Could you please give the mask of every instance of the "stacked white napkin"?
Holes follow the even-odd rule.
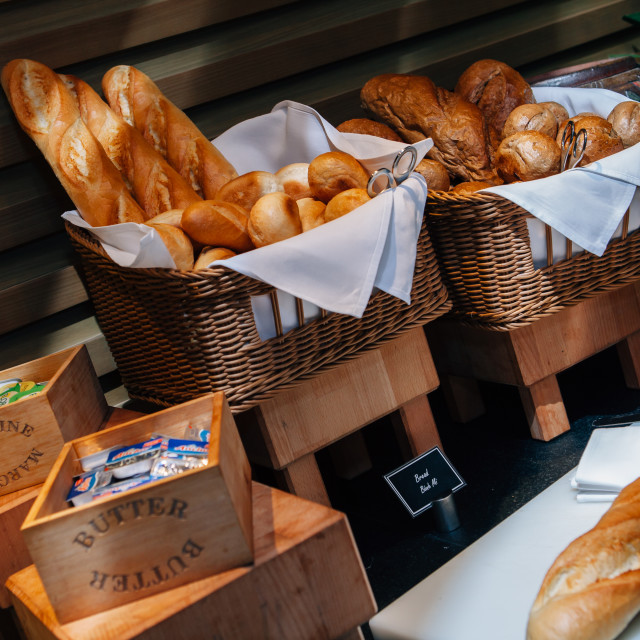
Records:
[[[640,421],[626,426],[594,429],[581,458],[570,486],[577,491],[576,496],[578,501],[585,502],[604,501],[609,502],[614,500],[622,488],[634,481],[640,476]]]
[[[578,167],[544,179],[492,187],[484,191],[496,193],[514,202],[576,244],[574,252],[584,249],[599,256],[603,254],[629,206],[640,183],[640,143],[585,167]],[[628,100],[625,96],[605,89],[546,87],[533,87],[536,102],[555,101],[566,107],[571,116],[583,112],[593,112],[606,118],[615,105]],[[535,236],[535,230],[532,239],[532,249],[536,263],[538,252],[534,248],[542,245]],[[563,242],[554,242],[554,247],[565,248]]]

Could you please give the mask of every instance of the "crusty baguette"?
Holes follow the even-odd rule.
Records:
[[[103,78],[102,87],[108,104],[130,124],[140,130],[147,139],[189,183],[196,192],[205,199],[213,199],[221,186],[237,176],[235,169],[202,133],[183,111],[167,99],[155,83],[141,71],[131,66],[121,65],[109,70]]]
[[[63,81],[76,97],[82,118],[118,169],[137,201],[145,212],[145,218],[149,219],[171,209],[183,209],[201,199],[181,175],[168,163],[166,159],[145,140],[141,132],[129,124],[111,109],[91,86],[77,77],[66,75],[60,75]]]
[[[73,96],[55,72],[43,64],[25,59],[16,59],[6,64],[2,71],[2,86],[21,127],[35,142],[83,218],[93,226],[102,226],[122,222],[144,222],[144,212],[130,193],[120,174],[82,119]]]
[[[640,479],[626,486],[593,529],[571,542],[557,558],[546,574],[531,611],[527,629],[527,640],[611,640],[617,637],[640,610]]]

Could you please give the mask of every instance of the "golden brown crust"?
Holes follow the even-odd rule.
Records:
[[[279,180],[285,192],[296,200],[303,198],[312,197],[312,192],[308,180],[308,171],[309,163],[304,163],[294,163],[284,166],[275,173],[276,178]]]
[[[308,175],[309,184],[314,197],[326,203],[339,193],[348,189],[357,188],[366,189],[369,178],[369,175],[359,162],[352,156],[341,151],[330,151],[322,154],[313,159],[309,166]]]
[[[302,231],[305,232],[322,225],[325,221],[324,216],[326,205],[322,202],[313,198],[301,198],[296,201],[299,209],[299,215],[302,226]]]
[[[585,129],[587,136],[587,143],[583,158],[577,166],[583,166],[623,150],[624,146],[622,140],[613,128],[612,124],[606,119],[596,115],[586,114],[579,114],[569,119],[574,122],[574,127],[576,134],[580,129]],[[562,139],[565,128],[569,121],[564,121],[559,128],[557,138],[556,138],[558,145],[562,145]]]
[[[56,176],[84,219],[93,226],[102,226],[123,222],[144,222],[145,213],[133,198],[120,174],[82,119],[73,95],[54,71],[42,64],[27,59],[16,59],[4,66],[2,73],[2,85],[20,125],[34,141],[53,170]]]
[[[429,189],[435,191],[448,191],[450,187],[450,178],[446,169],[442,163],[428,158],[423,158],[416,166],[414,170],[425,178]]]
[[[613,128],[620,137],[625,148],[629,147],[640,142],[640,103],[635,101],[628,101],[617,104],[612,110],[606,119],[612,124]]]
[[[249,212],[258,199],[264,195],[274,192],[284,192],[284,188],[282,184],[275,174],[265,171],[253,171],[244,174],[225,184],[217,193],[215,199],[234,203],[240,206],[248,212]]]
[[[483,114],[488,126],[500,133],[510,112],[519,105],[535,102],[532,89],[519,72],[503,62],[491,59],[484,59],[476,61],[461,74],[455,87],[455,92],[477,106]]]
[[[253,245],[247,231],[248,216],[246,211],[237,205],[229,202],[210,200],[205,200],[189,206],[183,211],[181,223],[182,228],[192,240],[202,245],[208,245],[227,248],[237,252],[243,252],[252,249]]]
[[[458,184],[451,188],[450,192],[460,195],[468,195],[476,192],[483,189],[493,186],[493,185],[487,182],[479,181],[471,181],[469,182],[463,182]]]
[[[162,224],[169,224],[181,228],[181,221],[182,217],[183,209],[172,209],[163,212],[153,217],[146,220],[146,224],[152,225],[161,223]]]
[[[402,138],[390,127],[383,123],[367,118],[356,118],[345,121],[336,127],[338,131],[345,133],[353,133],[370,135],[394,141],[403,142]]]
[[[283,192],[274,192],[262,196],[251,209],[248,227],[249,234],[256,247],[261,247],[278,242],[302,233],[302,225],[300,220],[298,206],[295,200]]]
[[[546,108],[553,113],[556,119],[558,125],[569,118],[569,114],[567,110],[564,106],[557,102],[553,101],[545,101],[537,104]]]
[[[518,180],[527,181],[550,176],[559,173],[561,153],[560,148],[552,138],[537,131],[520,131],[504,139],[496,152],[494,159],[496,169],[505,182],[513,182]]]
[[[490,164],[489,140],[482,115],[478,108],[457,94],[438,87],[427,77],[401,74],[383,74],[368,81],[361,90],[361,103],[365,109],[397,131],[404,140],[412,143],[431,137],[435,146],[429,151],[428,157],[443,163],[451,177],[461,180],[491,180],[495,177]]]
[[[165,211],[178,208],[182,209],[201,199],[180,174],[144,139],[143,135],[114,112],[87,83],[73,76],[59,76],[76,97],[82,118],[120,172],[125,182],[144,211],[147,218],[153,217]]]
[[[131,66],[121,65],[109,70],[102,79],[103,92],[111,108],[133,126],[140,130],[149,143],[166,158],[200,196],[212,200],[221,186],[238,175],[235,169],[202,133],[183,111],[167,99],[155,83],[141,71]]]
[[[352,188],[341,192],[336,195],[327,203],[324,215],[325,222],[329,222],[345,215],[360,206],[371,200],[366,189],[356,188]]]
[[[193,269],[194,259],[194,252],[192,243],[187,236],[181,229],[169,224],[156,223],[151,225],[157,232],[174,260],[177,269],[181,271],[187,271]]]
[[[193,267],[193,271],[207,268],[210,264],[216,260],[225,260],[238,254],[229,249],[220,247],[209,247],[207,246],[202,249]]]
[[[540,104],[524,104],[515,108],[508,116],[502,131],[502,137],[505,138],[519,131],[535,130],[554,138],[556,137],[558,130],[558,122],[553,112]]]

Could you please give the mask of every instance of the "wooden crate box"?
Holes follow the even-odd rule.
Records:
[[[59,621],[66,622],[83,617],[205,577],[217,572],[252,562],[251,474],[249,465],[224,394],[217,392],[65,444],[22,527],[24,539]],[[65,501],[74,476],[81,472],[79,458],[116,445],[125,446],[146,440],[154,433],[181,438],[189,425],[212,430],[208,465],[75,507]]]
[[[1,371],[0,380],[19,378],[25,381],[47,382],[46,387],[39,393],[0,407],[0,495],[8,494],[43,482],[65,442],[94,432],[101,426],[109,409],[85,346],[81,345]]]

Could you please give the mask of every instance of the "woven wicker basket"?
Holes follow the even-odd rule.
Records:
[[[380,291],[373,294],[362,319],[330,312],[281,336],[261,342],[256,330],[250,297],[273,292],[272,287],[222,266],[192,273],[163,269],[136,269],[120,267],[110,259],[91,234],[66,222],[67,232],[79,257],[79,267],[100,324],[130,397],[167,407],[210,391],[224,391],[234,412],[246,411],[257,403],[400,335],[445,313],[451,306],[438,269],[424,219],[418,245],[410,305]]]
[[[442,276],[453,306],[449,316],[470,324],[494,330],[508,330],[520,327],[598,294],[621,287],[640,278],[640,233],[623,234],[621,239],[611,241],[602,257],[584,252],[542,268],[535,269],[526,219],[532,216],[519,206],[497,195],[479,193],[463,196],[446,192],[429,192],[426,208],[429,232],[438,258]],[[628,211],[624,219],[628,225]]]

